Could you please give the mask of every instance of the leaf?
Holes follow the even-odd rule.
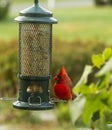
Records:
[[[108,80],[109,81],[107,76],[101,76],[98,80],[96,86],[99,88],[97,89],[102,89],[106,87],[107,87],[108,83],[107,85],[107,81],[109,84]]]
[[[110,88],[108,96],[108,104],[110,107],[112,111],[112,88]]]
[[[95,121],[99,119],[100,117],[100,113],[101,112],[97,111],[93,113],[92,120]]]
[[[108,60],[112,55],[112,48],[106,48],[103,52],[103,56],[104,60]]]
[[[100,100],[100,98],[96,95],[94,95],[94,97],[89,98],[91,99],[87,99],[84,110],[82,116],[82,118],[85,124],[89,124],[91,120],[92,116],[95,112],[100,110],[103,109],[104,109],[104,105],[103,104]]]
[[[75,86],[73,90],[74,94],[75,92],[75,90],[80,86],[87,83],[88,77],[88,76],[92,71],[92,66],[88,65],[86,65],[84,69],[84,71],[80,79],[76,85]]]
[[[75,89],[75,93],[79,93],[85,96],[95,93],[99,90],[97,90],[98,88],[94,85],[96,84],[92,83],[88,86],[89,85],[82,85],[78,87]]]
[[[85,104],[86,100],[85,97],[84,97],[81,95],[79,95],[74,101],[70,102],[69,106],[70,110],[70,113],[72,120],[73,125],[81,115],[83,112],[83,111]]]
[[[99,123],[97,127],[98,127],[98,130],[112,130],[108,128],[110,127],[108,127],[104,118],[101,118]]]
[[[111,57],[102,68],[99,72],[96,73],[97,78],[98,76],[102,76],[111,71],[112,71],[112,57]]]
[[[86,65],[84,69],[84,71],[80,79],[76,85],[74,86],[77,87],[83,84],[87,83],[88,76],[92,71],[92,66],[88,65]]]
[[[92,55],[92,61],[93,65],[97,67],[98,68],[99,68],[103,65],[104,61],[102,54],[97,54],[99,55]]]
[[[78,87],[74,88],[75,95],[76,94],[82,93],[80,94],[84,95],[88,95],[86,94],[90,93],[89,88],[87,85],[81,85]]]

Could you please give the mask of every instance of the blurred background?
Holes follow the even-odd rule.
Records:
[[[97,53],[102,51],[106,47],[112,45],[112,0],[39,0],[39,3],[44,7],[53,12],[53,16],[58,20],[58,24],[53,26],[53,51],[52,76],[56,75],[62,65],[64,65],[69,75],[72,80],[74,85],[79,80],[84,68],[85,64],[91,64],[90,60],[93,53]],[[19,15],[19,11],[20,11],[33,4],[33,0],[0,0],[0,97],[17,97],[18,89],[19,87],[17,75],[18,72],[17,67],[18,61],[17,57],[18,53],[18,24],[14,20],[15,17]],[[0,130],[8,130],[12,129],[17,130],[21,129],[24,130],[28,129],[35,130],[64,130],[68,128],[72,130],[72,125],[71,125],[69,112],[67,107],[63,106],[63,104],[57,105],[54,110],[46,111],[41,111],[37,112],[16,110],[12,106],[12,101],[0,101]],[[51,86],[53,86],[53,81],[51,81]],[[81,120],[79,120],[78,124],[81,124]]]

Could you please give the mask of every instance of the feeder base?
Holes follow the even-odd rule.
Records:
[[[47,102],[43,102],[40,104],[30,104],[26,102],[18,101],[17,101],[13,103],[13,107],[18,109],[27,110],[46,110],[53,109],[54,108],[54,104],[49,102],[45,103]]]

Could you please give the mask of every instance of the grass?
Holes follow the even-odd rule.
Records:
[[[52,11],[54,15],[54,17],[58,19],[58,24],[53,26],[53,33],[55,38],[58,38],[62,40],[71,41],[77,39],[86,40],[95,39],[104,41],[108,43],[112,43],[112,36],[111,38],[112,32],[112,12],[111,14],[112,8],[110,7],[84,7],[82,8],[70,8],[66,10],[67,9],[56,9]],[[13,14],[10,13],[8,18],[6,20],[2,21],[0,21],[0,39],[10,39],[14,37],[17,37],[18,33],[18,27],[17,29],[18,24],[17,24],[12,20],[18,15],[13,12]]]
[[[54,28],[54,32],[56,37],[59,37],[64,40],[71,40],[76,39],[78,38],[83,40],[92,39],[96,39],[105,41],[110,43],[111,41],[112,43],[112,37],[111,39],[112,31],[112,25],[111,27],[112,19],[112,14],[110,13],[112,10],[112,8],[111,7],[107,7],[103,8],[99,7],[100,8],[93,7],[87,8],[87,7],[85,8],[77,8],[66,10],[58,10],[54,11],[55,16],[59,21],[58,26],[57,24]]]
[[[0,21],[0,39],[9,40],[17,37],[18,31],[18,25],[15,23],[13,19],[14,19],[14,17],[10,17],[10,18],[5,19],[7,20]]]

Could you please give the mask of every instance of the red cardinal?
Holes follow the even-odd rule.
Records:
[[[65,71],[64,65],[60,70],[57,76],[54,77],[54,80],[56,80],[56,83],[54,85],[54,92],[57,97],[58,98],[62,100],[69,100],[73,99],[74,96],[72,92],[72,86],[73,88],[72,82],[68,75],[67,74],[66,69]]]

